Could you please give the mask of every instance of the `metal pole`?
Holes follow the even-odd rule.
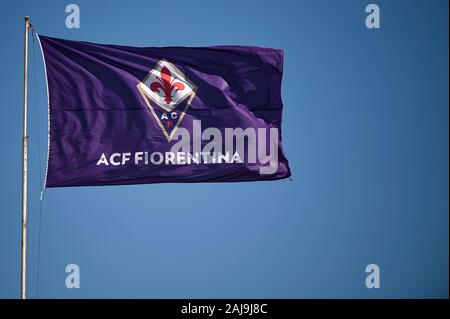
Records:
[[[22,173],[22,240],[21,244],[22,248],[21,261],[21,299],[26,299],[26,235],[27,213],[27,161],[28,157],[27,140],[27,101],[28,89],[27,85],[28,79],[28,31],[31,26],[29,22],[29,17],[25,15],[25,28],[24,51],[24,102],[23,125],[23,150]]]

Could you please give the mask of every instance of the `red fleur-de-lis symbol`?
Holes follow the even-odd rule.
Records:
[[[153,82],[149,85],[151,90],[157,93],[161,90],[164,94],[166,104],[170,104],[172,101],[172,93],[175,89],[175,92],[178,91],[184,90],[185,86],[183,83],[176,81],[176,79],[172,77],[170,70],[164,66],[161,70],[161,77],[157,77],[158,82]]]

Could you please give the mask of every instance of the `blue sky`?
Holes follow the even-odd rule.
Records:
[[[65,1],[16,1],[2,4],[0,30],[2,38],[0,86],[1,93],[0,220],[0,298],[18,298],[20,291],[21,163],[23,40],[23,15],[29,15],[38,33],[69,39],[138,46],[201,46],[235,44],[282,48],[286,54],[282,93],[284,104],[283,143],[293,174],[293,181],[217,184],[168,184],[48,189],[41,204],[39,198],[47,148],[46,89],[39,47],[30,40],[30,63],[29,128],[30,142],[28,294],[30,298],[122,298],[245,298],[319,298],[448,297],[449,100],[448,95],[448,1],[375,1],[381,7],[381,30],[369,30],[364,26],[366,1],[231,1],[164,1],[76,1],[81,11],[81,29],[65,28]],[[381,270],[381,289],[365,288],[365,265],[377,263]],[[67,289],[65,267],[73,262],[81,268],[81,289]]]

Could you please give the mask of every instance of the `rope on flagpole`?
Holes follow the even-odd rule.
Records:
[[[33,43],[32,47],[33,69],[34,95],[34,105],[36,110],[37,118],[37,137],[38,149],[39,175],[39,186],[43,185],[41,170],[42,164],[41,156],[40,152],[41,148],[40,137],[40,114],[38,104],[38,96],[36,72],[36,55],[35,51],[36,41],[35,43],[36,34],[34,28],[32,28],[32,39]],[[39,214],[38,237],[37,260],[37,270],[36,293],[36,298],[39,298],[39,290],[40,268],[40,255],[41,247],[42,213],[42,200],[43,188],[40,193],[39,208]]]
[[[42,163],[40,151],[41,147],[40,138],[40,123],[39,125],[40,114],[38,104],[37,78],[36,77],[36,64],[35,43],[35,36],[36,38],[35,32],[33,27],[32,29],[32,37],[33,45],[32,49],[33,61],[33,70],[34,92],[34,102],[37,115],[38,118],[37,123],[37,138],[39,150],[38,154],[39,168],[39,175],[40,185],[42,185],[42,180],[41,167]]]
[[[45,168],[44,183],[43,181],[42,189],[40,195],[40,200],[42,200],[45,187],[47,179],[48,171],[49,160],[50,142],[50,106],[49,95],[48,80],[46,64],[45,58],[41,42],[40,41],[39,35],[35,32],[35,37],[37,40],[41,53],[43,61],[45,79],[47,98],[47,131],[47,158]]]

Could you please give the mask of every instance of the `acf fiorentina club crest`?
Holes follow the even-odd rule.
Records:
[[[163,59],[158,62],[154,69],[151,70],[143,81],[138,84],[137,86],[152,114],[168,141],[170,141],[174,135],[176,130],[180,124],[195,95],[196,90],[196,86],[185,77],[183,73],[172,64]]]

